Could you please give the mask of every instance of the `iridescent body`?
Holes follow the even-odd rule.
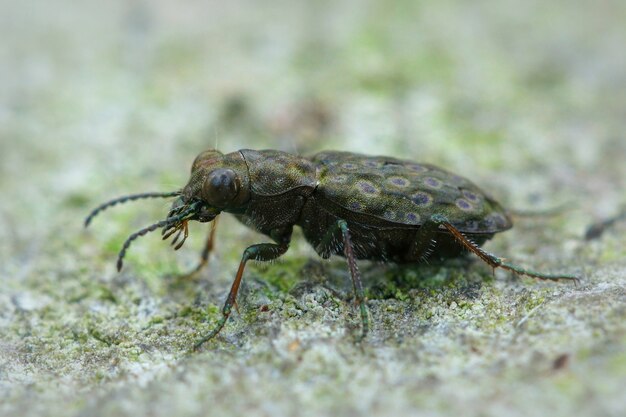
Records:
[[[575,276],[545,274],[524,269],[486,252],[478,247],[496,233],[509,229],[512,224],[504,209],[494,200],[468,180],[431,165],[382,156],[368,156],[346,152],[323,152],[307,158],[273,150],[242,150],[225,155],[212,149],[200,154],[193,163],[189,182],[181,191],[168,193],[147,193],[116,199],[97,208],[87,219],[87,225],[95,215],[107,207],[133,199],[152,197],[177,197],[167,218],[132,235],[125,243],[118,259],[118,268],[122,267],[122,259],[131,241],[148,232],[162,227],[165,239],[177,232],[173,244],[184,234],[176,248],[180,247],[187,236],[187,222],[192,221],[211,222],[222,212],[230,213],[246,225],[271,238],[274,242],[253,245],[245,249],[238,271],[223,309],[223,316],[213,331],[200,340],[196,347],[217,335],[224,325],[234,305],[246,262],[251,259],[265,261],[275,259],[287,251],[294,226],[301,227],[306,239],[324,259],[336,254],[346,258],[363,322],[363,337],[368,331],[368,316],[356,259],[367,259],[404,263],[458,256],[469,250],[494,268],[498,267],[540,279],[557,280],[561,279],[578,280]],[[214,226],[208,238],[199,268],[206,263],[213,244]]]

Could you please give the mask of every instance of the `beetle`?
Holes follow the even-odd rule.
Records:
[[[368,156],[351,152],[325,151],[308,158],[274,150],[241,150],[226,154],[210,149],[199,154],[192,163],[190,181],[180,190],[163,193],[143,193],[121,197],[102,204],[90,213],[85,222],[85,227],[103,210],[120,203],[147,198],[176,198],[166,218],[130,235],[123,245],[117,260],[117,269],[121,270],[124,257],[133,240],[161,228],[164,240],[174,235],[172,243],[177,250],[185,243],[189,221],[213,222],[196,272],[205,265],[213,248],[216,220],[221,212],[231,213],[244,224],[269,237],[274,242],[254,244],[246,248],[222,310],[222,315],[213,330],[196,342],[195,349],[220,333],[234,307],[246,264],[249,260],[272,261],[287,252],[294,225],[301,228],[305,238],[323,259],[338,254],[346,259],[361,317],[361,339],[367,335],[370,324],[357,259],[365,259],[399,263],[418,263],[433,259],[457,257],[470,251],[494,269],[499,268],[542,280],[568,280],[576,282],[580,279],[575,275],[542,273],[523,268],[485,251],[480,246],[496,234],[512,228],[512,221],[500,204],[467,179],[432,165],[384,156]]]

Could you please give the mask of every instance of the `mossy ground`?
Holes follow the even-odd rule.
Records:
[[[54,2],[1,4],[0,98],[0,415],[180,415],[616,415],[626,415],[626,222],[617,223],[596,241],[583,240],[588,224],[617,213],[624,204],[626,181],[624,115],[626,7],[619,1],[597,4],[559,1],[303,2],[181,4],[162,1]],[[220,220],[217,249],[207,269],[193,280],[177,277],[196,262],[207,228],[194,224],[186,247],[175,253],[154,234],[134,243],[121,274],[114,271],[116,253],[127,234],[165,215],[169,201],[138,202],[103,213],[85,233],[81,224],[87,211],[102,200],[125,193],[179,188],[186,181],[191,161],[200,150],[217,145],[223,152],[244,148],[272,148],[306,154],[329,148],[398,156],[434,163],[471,178],[510,208],[538,210],[565,205],[558,215],[516,219],[516,228],[489,241],[486,249],[538,270],[577,273],[584,277],[580,286],[521,280],[470,258],[416,267],[361,263],[372,327],[367,340],[356,344],[360,323],[343,259],[320,260],[297,232],[288,255],[271,265],[249,265],[235,313],[218,338],[193,355],[188,349],[215,324],[244,247],[264,239],[230,218]]]

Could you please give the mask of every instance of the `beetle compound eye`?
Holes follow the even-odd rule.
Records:
[[[240,181],[239,179],[233,170],[221,168],[213,171],[209,174],[203,185],[202,191],[203,197],[210,205],[217,207],[223,207],[235,199],[239,192],[240,188]]]

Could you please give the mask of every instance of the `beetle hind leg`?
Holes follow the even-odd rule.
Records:
[[[319,253],[328,253],[328,256],[323,258],[330,257],[330,249],[328,249],[335,239],[335,234],[339,231],[341,234],[341,239],[343,243],[343,252],[347,262],[350,273],[356,300],[359,306],[362,324],[361,334],[358,339],[359,342],[366,337],[369,330],[369,319],[363,287],[355,256],[354,249],[347,221],[340,219],[333,226],[328,229],[325,235],[316,249]]]
[[[526,269],[520,266],[507,262],[503,259],[486,251],[473,242],[459,230],[454,226],[444,217],[440,215],[433,215],[431,220],[451,233],[454,237],[461,245],[474,254],[494,269],[499,268],[510,271],[516,274],[523,275],[543,280],[557,281],[564,280],[572,281],[577,285],[581,279],[578,276],[566,274],[549,274]]]

